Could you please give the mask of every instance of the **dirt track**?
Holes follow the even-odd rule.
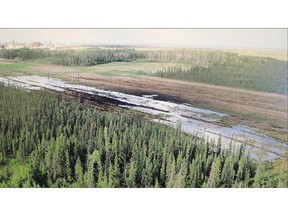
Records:
[[[222,111],[232,115],[233,121],[260,129],[268,135],[284,142],[288,142],[287,131],[287,96],[277,94],[253,91],[241,89],[204,84],[145,76],[134,77],[126,76],[107,76],[91,73],[81,73],[80,84],[85,84],[93,86],[97,86],[106,89],[111,89],[137,95],[146,94],[161,94],[159,99],[166,100],[178,101],[183,103],[188,102],[197,107],[206,108],[217,111]],[[77,74],[73,73],[67,78],[77,83]]]
[[[105,76],[88,73],[86,74],[81,74],[80,82],[96,86],[107,88],[119,89],[123,91],[129,91],[149,93],[158,93],[167,94],[181,101],[186,101],[195,104],[201,104],[224,108],[246,113],[256,114],[279,119],[287,119],[287,98],[285,95],[281,95],[270,93],[252,91],[246,90],[212,85],[197,83],[173,80],[152,77],[142,76],[138,78],[123,76]],[[76,80],[75,75],[71,74],[70,79]]]
[[[56,65],[40,65],[42,66],[37,66],[33,68],[35,72],[36,71],[43,73],[51,73],[51,74],[55,73],[59,74],[57,73],[66,73],[77,72],[77,70],[71,67],[68,67]]]
[[[233,111],[260,115],[282,120],[287,120],[287,96],[283,95],[234,88],[198,83],[190,82],[146,76],[140,76],[134,77],[125,75],[121,76],[106,76],[95,73],[85,73],[81,72],[80,82],[109,89],[111,88],[130,93],[132,92],[141,94],[142,93],[158,93],[169,95],[170,98],[184,102],[189,102],[195,105],[201,105],[227,109]],[[78,76],[76,68],[54,65],[43,65],[34,68],[35,71],[45,74],[48,73],[62,73],[66,74],[60,78],[67,78],[70,80],[78,82],[77,76]]]
[[[159,94],[158,99],[164,100],[168,100],[191,103],[194,107],[208,108],[212,110],[226,112],[232,116],[239,123],[259,128],[259,129],[268,130],[275,134],[269,134],[273,137],[288,141],[287,130],[288,125],[287,122],[287,95],[282,95],[234,88],[175,80],[147,76],[133,75],[125,72],[110,76],[98,74],[97,72],[104,70],[102,66],[99,70],[98,66],[97,69],[87,72],[81,71],[79,82],[82,84],[87,84],[93,86],[97,86],[106,89],[113,89],[131,94],[141,95],[142,94]],[[59,77],[63,79],[67,79],[73,82],[78,82],[78,76],[79,68],[54,65],[36,65],[32,68],[32,72],[38,75]],[[147,65],[138,64],[136,69],[132,67],[136,65],[130,65],[115,63],[112,65],[104,65],[107,71],[121,67],[121,70],[136,70]],[[10,60],[0,59],[0,64],[12,64],[15,60]],[[155,71],[159,65],[154,65],[148,64]]]

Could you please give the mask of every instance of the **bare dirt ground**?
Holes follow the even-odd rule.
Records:
[[[90,71],[86,72],[81,71],[79,80],[80,84],[85,84],[106,89],[110,89],[137,95],[146,94],[159,94],[159,99],[183,102],[188,102],[197,107],[208,108],[213,110],[226,112],[230,114],[236,113],[232,117],[239,123],[255,127],[261,130],[265,130],[270,132],[268,135],[287,141],[287,115],[287,96],[283,95],[234,88],[198,83],[190,82],[139,75],[135,76],[128,76],[122,73],[111,76],[107,76],[95,73]],[[78,82],[78,68],[51,65],[36,66],[33,70],[38,74],[47,76],[47,73],[51,73],[51,75],[74,82]]]
[[[0,65],[3,64],[1,65],[8,64],[14,63],[14,61],[13,60],[9,60],[1,58],[0,59]]]
[[[283,118],[287,118],[287,97],[284,95],[246,90],[198,83],[189,82],[152,77],[144,76],[135,77],[119,76],[105,76],[89,73],[85,74],[81,73],[80,82],[84,84],[85,83],[91,85],[127,91],[131,90],[140,92],[151,93],[157,93],[168,94],[179,99],[180,100],[198,104],[205,104],[217,106],[227,109],[232,109],[239,112],[247,112],[265,115],[272,117]],[[71,74],[69,77],[71,80],[75,80],[77,76]]]
[[[227,87],[191,82],[168,79],[146,76],[107,76],[95,73],[86,73],[80,72],[80,82],[83,84],[88,84],[93,86],[97,86],[108,89],[113,89],[131,93],[131,91],[135,93],[158,93],[168,95],[180,101],[187,102],[194,104],[206,105],[216,107],[232,110],[239,112],[255,114],[281,119],[287,119],[287,96],[283,95]],[[54,65],[41,65],[33,68],[33,70],[40,74],[46,75],[46,73],[56,74],[71,81],[77,81],[78,72],[77,68]],[[65,77],[61,75],[65,73]]]
[[[54,73],[56,74],[63,73],[76,72],[77,70],[75,68],[62,66],[56,65],[39,65],[41,66],[37,66],[33,68],[33,70],[41,73],[49,73],[53,74]]]
[[[142,94],[162,94],[161,99],[165,99],[175,101],[188,102],[197,107],[228,111],[236,113],[233,117],[238,123],[252,126],[264,131],[268,135],[287,142],[286,133],[287,135],[287,96],[277,94],[253,91],[228,87],[174,80],[145,76],[132,77],[126,76],[106,76],[90,73],[81,73],[79,80],[81,84],[85,84],[106,89],[111,89],[128,93],[141,95]],[[66,78],[73,82],[77,81],[77,74],[71,74]]]

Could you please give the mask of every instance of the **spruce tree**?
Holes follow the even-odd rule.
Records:
[[[221,163],[220,158],[217,158],[213,161],[212,166],[209,177],[207,183],[206,187],[213,188],[215,188],[219,186],[221,174]]]

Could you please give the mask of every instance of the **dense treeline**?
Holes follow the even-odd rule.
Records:
[[[44,91],[29,92],[14,88],[0,85],[0,187],[7,187],[270,187],[287,187],[287,178],[284,178],[285,173],[270,173],[271,163],[255,162],[249,159],[242,149],[221,149],[219,145],[210,144],[199,138],[181,133],[178,129],[174,129],[142,119],[136,119],[131,117],[97,111],[75,101],[68,101]]]
[[[111,62],[127,62],[132,61],[137,59],[139,54],[137,54],[135,50],[131,49],[96,49],[74,50],[58,50],[36,49],[32,49],[25,48],[21,49],[14,49],[4,50],[0,51],[0,57],[8,59],[13,59],[18,58],[24,61],[46,60],[51,63],[66,66],[89,66]]]
[[[15,59],[17,58],[24,61],[33,61],[39,59],[43,59],[48,58],[53,56],[51,55],[56,55],[57,57],[58,52],[56,52],[52,53],[51,51],[43,49],[33,49],[23,48],[21,49],[8,49],[0,50],[0,56],[1,58],[10,59]]]
[[[20,48],[22,49],[8,49],[0,50],[0,58],[12,59],[19,58],[25,61],[32,61],[42,59],[46,59],[53,63],[66,66],[87,66],[96,65],[100,63],[105,63],[119,61],[130,61],[139,60],[153,62],[174,62],[205,66],[213,64],[223,64],[229,61],[237,61],[238,55],[235,53],[231,53],[219,51],[206,51],[185,49],[165,50],[146,50],[124,49],[96,49],[70,50],[59,50],[37,49]]]
[[[233,61],[229,61],[224,64],[213,64],[210,66],[191,66],[190,68],[174,67],[169,67],[162,70],[158,70],[155,74],[157,76],[167,78],[184,80],[191,81],[220,85],[243,88],[282,94],[287,94],[287,66],[286,62],[272,59],[267,60],[258,58],[253,58],[241,57],[236,65]]]
[[[45,60],[53,64],[68,66],[90,66],[112,62],[127,62],[134,61],[165,62],[183,63],[189,66],[184,68],[178,67],[170,67],[160,70],[155,74],[145,73],[145,67],[140,74],[154,75],[166,78],[177,79],[200,82],[219,85],[237,87],[270,92],[283,94],[287,94],[287,61],[283,61],[269,58],[246,56],[240,56],[235,53],[219,51],[181,49],[169,50],[146,50],[124,49],[96,49],[74,50],[53,50],[55,51],[40,49],[16,49],[12,50],[0,50],[0,57],[10,59],[19,58],[25,61]]]
[[[179,49],[177,50],[151,50],[143,53],[145,60],[155,62],[175,62],[188,64],[190,66],[183,68],[180,66],[164,68],[162,70],[158,70],[155,75],[160,77],[183,80],[200,82],[219,85],[237,87],[283,94],[287,94],[287,61],[283,61],[275,59],[269,58],[246,56],[240,56],[235,53],[216,51],[193,50],[185,49]]]
[[[219,51],[203,50],[180,49],[174,49],[170,50],[149,50],[143,51],[141,52],[144,60],[154,62],[173,62],[201,65],[205,66],[213,64],[220,64],[220,65],[228,61],[230,61],[238,57],[239,56],[235,53],[231,53]]]
[[[135,50],[131,49],[121,49],[109,50],[98,49],[94,50],[72,51],[67,51],[62,53],[59,57],[53,60],[53,63],[66,66],[90,66],[112,62],[128,62],[133,61],[137,59],[137,54]]]

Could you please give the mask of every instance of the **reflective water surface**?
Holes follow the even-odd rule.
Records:
[[[246,148],[251,154],[252,158],[258,158],[260,153],[265,152],[265,160],[273,160],[285,154],[287,150],[287,144],[279,141],[275,139],[256,132],[256,129],[243,125],[226,126],[221,123],[222,119],[229,116],[228,114],[216,112],[206,109],[196,108],[189,104],[180,104],[172,102],[152,99],[158,95],[148,95],[138,96],[114,91],[104,90],[99,88],[69,83],[59,79],[36,76],[22,76],[18,77],[14,77],[0,78],[0,82],[1,82],[7,85],[15,85],[30,90],[48,89],[63,92],[66,90],[72,90],[80,93],[84,93],[112,99],[126,104],[118,106],[150,114],[155,115],[154,121],[174,127],[180,124],[181,126],[181,130],[187,133],[196,134],[208,140],[214,140],[216,143],[221,136],[222,146],[237,145],[244,144]]]

